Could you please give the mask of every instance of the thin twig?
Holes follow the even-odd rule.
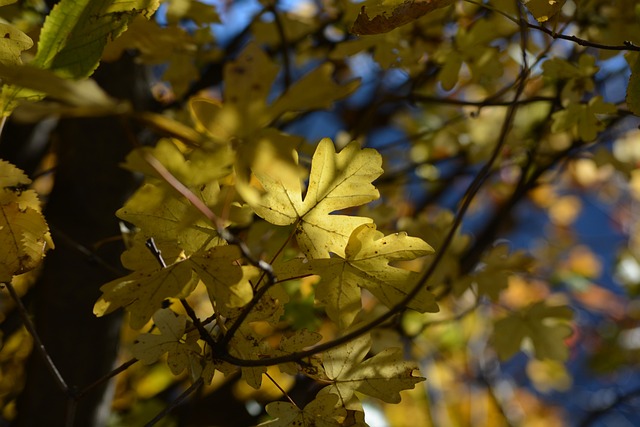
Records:
[[[219,236],[229,244],[238,246],[245,259],[251,264],[262,270],[267,276],[269,282],[275,283],[277,280],[274,274],[272,266],[265,261],[255,258],[251,253],[247,245],[231,233],[226,229],[222,220],[199,198],[188,188],[183,184],[161,163],[150,153],[144,152],[143,155],[145,159],[149,164],[171,187],[177,191],[184,197],[202,214],[213,224]]]
[[[621,45],[608,45],[589,41],[578,37],[574,35],[566,35],[557,33],[548,28],[525,21],[523,23],[529,28],[541,31],[555,39],[560,39],[573,42],[581,46],[594,48],[603,50],[626,51],[640,51],[640,46],[635,45],[632,41],[626,41]]]
[[[292,399],[289,395],[275,380],[267,371],[263,374],[266,375],[269,380],[280,390],[290,403],[294,405],[297,409],[300,409],[296,403]]]
[[[288,42],[286,36],[285,29],[281,18],[277,10],[276,4],[274,4],[268,9],[274,16],[274,22],[279,36],[281,41],[281,50],[283,62],[283,67],[285,90],[289,88],[292,83],[291,68],[291,62],[289,52],[289,47]]]
[[[75,399],[79,400],[92,390],[97,387],[101,385],[109,380],[127,369],[139,361],[137,360],[139,359],[133,358],[123,363],[118,367],[109,372],[98,379],[92,383],[84,387],[83,389],[76,393]]]
[[[7,282],[2,284],[7,288],[19,311],[21,317],[25,326],[31,335],[35,343],[35,347],[43,359],[47,368],[53,377],[59,387],[67,396],[71,396],[71,390],[67,384],[48,353],[36,330],[36,328],[29,316],[29,314],[11,283]]]
[[[165,417],[174,409],[180,404],[190,395],[203,385],[203,378],[201,377],[196,381],[175,399],[166,407],[144,426],[146,427],[151,427],[153,426]]]
[[[187,314],[200,334],[200,338],[204,340],[214,351],[218,348],[217,344],[199,319],[194,310],[190,305],[185,298],[181,298],[180,301]],[[167,267],[166,261],[163,258],[160,250],[155,243],[154,238],[148,238],[145,243],[145,245],[151,252],[163,268]]]

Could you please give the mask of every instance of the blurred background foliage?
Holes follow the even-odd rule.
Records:
[[[430,283],[442,310],[436,314],[407,312],[374,331],[374,352],[387,347],[401,347],[407,357],[416,360],[427,381],[404,393],[398,405],[364,400],[367,423],[372,426],[638,426],[640,321],[640,122],[624,101],[632,67],[639,49],[619,49],[640,45],[640,5],[632,0],[516,1],[512,0],[458,1],[384,34],[356,36],[349,32],[364,4],[373,13],[392,10],[400,1],[297,0],[227,1],[166,0],[151,21],[137,17],[121,37],[108,43],[101,60],[106,64],[128,56],[144,70],[152,98],[149,109],[191,127],[187,100],[195,96],[221,100],[225,87],[223,68],[252,40],[279,66],[271,95],[272,99],[308,72],[327,62],[333,66],[332,79],[342,84],[359,78],[359,89],[337,104],[279,118],[276,128],[304,138],[299,148],[301,164],[308,164],[317,140],[331,136],[339,147],[353,140],[382,152],[385,173],[376,183],[382,194],[381,202],[361,208],[357,214],[371,217],[384,232],[406,231],[439,249],[467,187],[494,153],[496,142],[505,139],[496,161]],[[318,386],[270,367],[263,387],[256,391],[236,376],[220,375],[157,423],[162,426],[203,425],[251,425],[267,419],[262,405],[282,398],[282,389],[298,402],[310,401]],[[175,377],[164,362],[146,366],[135,362],[116,377],[108,426],[143,426],[189,387],[186,375]],[[25,361],[32,347],[31,338],[14,317],[12,299],[2,293],[0,307],[4,319],[0,367],[0,406],[4,426],[17,416],[16,400],[25,383]],[[313,302],[314,277],[286,285],[291,299],[283,321],[331,336],[336,333]],[[25,0],[0,8],[0,17],[36,39],[49,5],[39,0]],[[55,124],[42,118],[66,114],[54,104],[40,111],[36,104],[19,107],[11,118],[16,128],[37,125],[30,138],[46,139]],[[257,253],[272,253],[289,231],[272,229],[258,221],[237,233]],[[57,159],[46,150],[30,149],[33,167],[18,164],[35,177],[34,188],[47,200]],[[122,325],[117,365],[131,360],[130,348],[138,333]],[[188,299],[206,318],[208,297],[201,285]],[[13,280],[20,294],[27,295],[36,273]],[[539,314],[534,307],[569,305],[572,313]],[[531,325],[527,336],[518,337],[511,328],[518,319]],[[429,260],[406,261],[402,266],[420,272]],[[381,308],[365,296],[364,311],[374,314]],[[505,118],[512,113],[512,127],[505,133]],[[557,35],[576,35],[575,40],[564,40]],[[553,322],[568,327],[559,333]],[[4,133],[2,144],[12,144]]]

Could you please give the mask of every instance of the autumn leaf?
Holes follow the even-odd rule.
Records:
[[[521,0],[522,2],[536,19],[539,22],[545,22],[547,21],[561,10],[566,0]]]
[[[258,426],[271,427],[307,426],[324,427],[337,427],[343,425],[341,421],[346,415],[346,410],[342,407],[336,407],[338,404],[339,397],[331,394],[318,396],[305,406],[303,410],[292,404],[287,402],[273,402],[268,404],[265,408],[268,414],[277,419],[260,424]]]
[[[582,54],[575,65],[564,59],[556,57],[545,61],[542,66],[545,78],[555,80],[567,80],[561,91],[561,100],[565,103],[579,103],[582,99],[585,93],[593,91],[595,87],[594,76],[598,71],[599,67],[595,65],[597,59],[592,55],[586,54]]]
[[[267,345],[262,337],[258,336],[252,328],[245,323],[238,329],[229,343],[229,351],[231,355],[242,358],[256,360],[270,355],[272,352],[271,348]],[[259,366],[255,367],[241,367],[242,378],[250,386],[255,389],[259,389],[262,383],[262,375],[267,372],[267,366]]]
[[[161,308],[164,300],[168,298],[185,298],[192,292],[198,282],[197,277],[193,272],[190,264],[183,261],[164,268],[157,267],[153,269],[140,270],[121,278],[111,281],[100,288],[103,294],[94,306],[94,314],[99,317],[108,314],[121,307],[125,308],[130,314],[130,326],[135,329],[140,329],[149,321],[155,312]]]
[[[139,335],[131,349],[133,355],[143,363],[148,365],[158,361],[163,354],[168,353],[167,362],[173,374],[178,375],[191,365],[193,359],[200,359],[201,347],[197,344],[198,334],[196,330],[184,337],[187,321],[186,317],[175,313],[167,308],[158,311],[153,315],[153,319],[159,333],[147,333]]]
[[[605,124],[596,116],[599,114],[613,114],[617,111],[615,105],[603,101],[602,97],[596,96],[591,99],[588,103],[570,103],[565,109],[553,113],[551,131],[555,133],[570,130],[585,142],[593,141],[597,136],[600,131],[604,130]]]
[[[313,260],[305,263],[295,259],[276,266],[276,271],[283,279],[311,274],[319,274],[322,278],[316,289],[316,299],[323,303],[328,316],[343,329],[350,325],[361,310],[361,288],[366,289],[388,307],[393,307],[409,293],[419,274],[390,265],[390,262],[411,260],[433,253],[433,248],[421,239],[409,236],[405,233],[398,233],[387,236],[376,230],[375,224],[364,224],[357,227],[351,235],[345,250],[345,258],[339,257]],[[424,288],[410,303],[406,306],[421,312],[438,312],[438,306],[433,295]]]
[[[367,334],[355,339],[344,345],[323,353],[323,362],[328,379],[333,384],[323,389],[320,393],[329,393],[338,395],[343,403],[348,402],[357,391],[382,400],[389,403],[399,403],[401,399],[400,391],[414,388],[415,384],[422,382],[425,378],[412,375],[417,369],[416,363],[404,361],[401,348],[388,348],[370,358],[365,360],[370,348],[370,336]]]
[[[319,333],[310,331],[306,329],[300,329],[289,336],[283,337],[277,349],[274,354],[278,356],[299,352],[316,344],[323,338]],[[292,375],[296,375],[302,371],[312,376],[317,376],[319,367],[316,366],[315,359],[309,358],[301,364],[291,362],[278,365],[281,371]]]
[[[477,284],[477,292],[478,296],[487,296],[495,302],[499,297],[501,292],[507,288],[509,276],[515,272],[519,271],[524,272],[531,263],[531,259],[521,252],[516,252],[510,255],[508,245],[504,244],[494,246],[483,258],[480,269],[473,273],[464,276],[454,284],[454,293],[459,296],[473,284]]]
[[[520,350],[522,341],[526,338],[531,339],[536,357],[541,360],[548,359],[563,361],[568,357],[568,350],[563,340],[570,336],[573,329],[564,322],[572,318],[572,310],[566,306],[550,306],[541,301],[509,314],[495,322],[493,336],[494,346],[500,358],[505,361]]]
[[[246,201],[256,204],[259,194],[249,185],[250,171],[258,173],[271,173],[275,170],[291,179],[297,179],[300,174],[294,151],[303,141],[301,137],[285,134],[281,131],[271,127],[274,121],[287,112],[297,113],[327,107],[354,91],[359,84],[357,80],[343,85],[336,83],[332,77],[334,66],[328,63],[321,65],[295,82],[283,93],[272,102],[268,102],[279,68],[256,43],[249,43],[236,59],[225,66],[224,73],[225,86],[223,103],[204,98],[195,98],[190,101],[189,107],[197,129],[205,133],[215,142],[227,145],[231,140],[237,153],[234,167],[236,174],[236,186]],[[246,117],[253,118],[247,122]]]
[[[630,61],[631,73],[627,89],[626,100],[629,110],[633,112],[636,116],[640,116],[640,55],[637,54],[633,55],[629,55],[627,59]],[[635,56],[635,61],[632,60]]]
[[[175,178],[188,187],[198,186],[211,183],[230,174],[233,161],[233,153],[226,147],[218,146],[212,149],[195,148],[186,153],[180,150],[175,141],[168,139],[162,139],[153,147],[139,147],[128,154],[123,167],[131,171],[140,172],[149,177],[153,177],[162,180],[162,176],[147,162],[147,156],[151,156],[160,162]]]
[[[284,180],[264,174],[255,174],[267,192],[253,208],[258,215],[274,225],[296,224],[296,239],[302,250],[311,258],[329,258],[329,251],[344,257],[344,249],[353,230],[360,225],[372,222],[371,218],[330,214],[335,211],[364,204],[379,198],[379,193],[371,183],[375,179],[382,173],[380,156],[374,149],[360,149],[356,142],[349,143],[341,152],[337,153],[330,139],[326,138],[319,143],[312,160],[308,189],[303,200],[301,180]]]
[[[0,245],[3,255],[0,259],[0,282],[10,282],[13,275],[25,273],[37,267],[43,258],[47,250],[54,247],[46,221],[41,212],[39,201],[36,192],[24,188],[32,182],[24,173],[24,172],[6,161],[0,159]]]
[[[23,32],[16,28],[12,25],[4,23],[0,23],[0,33],[5,35],[0,40],[0,63],[5,64],[12,64],[16,65],[22,63],[21,56],[22,52],[31,48],[33,45],[32,39]]]
[[[226,316],[230,316],[230,309],[241,307],[250,301],[253,295],[253,291],[250,281],[258,278],[260,271],[252,266],[240,266],[236,261],[241,258],[241,253],[237,246],[217,246],[205,251],[198,252],[191,256],[188,261],[205,285],[211,300],[219,312]]]
[[[129,22],[139,15],[149,18],[159,6],[159,0],[63,0],[56,3],[46,18],[39,35],[37,53],[29,65],[36,68],[54,71],[58,77],[75,80],[89,77],[96,68],[108,39],[115,39],[126,30]],[[8,115],[17,105],[16,100],[21,99],[37,100],[43,98],[40,93],[10,85],[3,85],[0,106],[4,115]]]
[[[278,117],[286,112],[297,112],[328,108],[338,99],[344,98],[355,90],[360,84],[359,80],[353,80],[343,85],[337,84],[333,78],[334,67],[331,63],[326,63],[321,65],[292,84],[270,107],[270,115],[273,117]]]
[[[169,186],[160,183],[156,184],[146,183],[138,189],[130,199],[115,213],[118,217],[135,225],[148,237],[153,237],[162,240],[175,240],[189,255],[201,249],[217,246],[222,243],[214,226],[204,219],[192,206],[190,202],[181,196],[175,197]],[[218,183],[208,185],[192,190],[207,206],[213,206],[217,202],[220,189]]]
[[[409,23],[439,8],[447,7],[452,4],[455,0],[393,0],[395,1],[385,2],[380,6],[372,8],[374,17],[370,17],[367,6],[363,6],[358,16],[351,29],[351,32],[358,35],[370,35],[384,33],[388,32],[398,27]]]

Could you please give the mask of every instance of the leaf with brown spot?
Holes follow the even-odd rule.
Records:
[[[352,33],[359,35],[371,35],[385,33],[403,25],[407,24],[437,9],[449,6],[453,3],[453,0],[407,0],[399,4],[381,7],[381,13],[372,18],[368,15],[366,6],[363,6],[351,30]]]

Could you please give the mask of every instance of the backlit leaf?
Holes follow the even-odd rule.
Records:
[[[307,426],[324,427],[336,427],[344,425],[339,421],[346,416],[346,410],[342,407],[337,408],[339,397],[331,394],[317,396],[314,400],[307,404],[302,410],[290,403],[286,402],[273,402],[268,404],[265,408],[268,414],[277,419],[260,424],[258,426],[273,427]]]
[[[21,53],[26,50],[30,49],[33,45],[32,39],[23,32],[11,25],[4,23],[0,23],[0,32],[3,36],[0,39],[0,63],[5,64],[21,64]]]
[[[127,29],[127,24],[139,14],[149,18],[159,6],[159,0],[63,0],[57,2],[47,17],[40,33],[36,55],[30,63],[32,67],[54,71],[58,76],[75,80],[87,77],[92,74],[98,64],[108,39],[114,39]],[[41,95],[35,92],[6,84],[2,89],[2,111],[7,116],[16,106],[16,100],[21,98],[40,99]]]
[[[40,207],[37,195],[33,190],[25,190],[25,186],[32,182],[21,170],[4,160],[0,160],[0,247],[2,251],[0,258],[0,282],[10,282],[13,275],[25,273],[37,267],[43,258],[47,250],[54,247],[46,221],[40,211]]]
[[[355,80],[343,85],[337,84],[332,76],[335,67],[329,63],[325,63],[301,78],[285,91],[283,95],[275,101],[271,107],[271,115],[275,118],[288,111],[306,111],[324,108],[329,108],[335,100],[343,98],[353,92],[359,85],[359,81]]]
[[[339,395],[341,402],[346,403],[351,399],[355,391],[363,393],[389,403],[400,403],[400,391],[414,388],[416,384],[426,379],[412,374],[417,370],[417,365],[413,362],[404,361],[402,350],[398,348],[388,348],[368,359],[365,358],[370,348],[370,335],[364,335],[344,345],[323,353],[323,362],[328,379],[333,383],[320,392]]]
[[[145,364],[151,364],[159,360],[163,354],[168,353],[168,357],[167,362],[173,374],[177,375],[181,373],[191,364],[191,360],[200,356],[201,350],[197,342],[197,334],[184,337],[187,320],[184,315],[179,315],[168,309],[163,309],[156,312],[153,316],[154,322],[160,334],[151,333],[141,334],[134,343],[131,349],[133,356]]]
[[[360,288],[367,289],[387,307],[392,307],[408,294],[419,275],[413,272],[390,265],[390,262],[413,259],[433,253],[433,249],[423,240],[401,233],[385,236],[372,224],[363,224],[354,230],[345,249],[346,258],[335,258],[311,261],[309,264],[321,275],[322,279],[316,288],[316,298],[326,306],[327,315],[342,328],[348,327],[361,310],[361,302]],[[438,306],[433,295],[424,288],[407,306],[421,312],[438,312]]]
[[[235,262],[242,256],[237,246],[218,246],[205,251],[201,251],[191,256],[188,261],[206,286],[211,300],[219,311],[225,316],[229,315],[229,309],[241,307],[251,300],[253,293],[250,280],[257,279],[259,273],[258,269],[252,266],[240,266]]]
[[[200,249],[219,245],[221,241],[218,237],[214,226],[208,222],[191,206],[190,202],[181,197],[174,197],[167,187],[148,183],[139,188],[134,194],[116,214],[120,218],[130,222],[140,228],[147,237],[156,237],[162,240],[175,240],[189,255]],[[215,204],[220,189],[217,185],[202,186],[202,191],[193,190],[208,206]]]
[[[257,205],[253,206],[257,214],[273,224],[280,225],[296,224],[296,238],[303,251],[312,258],[327,258],[330,251],[344,257],[344,249],[353,230],[360,225],[373,222],[370,218],[330,214],[335,211],[364,204],[379,198],[379,193],[371,183],[382,173],[380,155],[373,149],[361,149],[354,141],[337,154],[331,140],[324,138],[319,144],[313,157],[308,189],[303,201],[301,181],[285,180],[264,174],[257,174],[258,179],[267,192]]]
[[[135,329],[140,329],[149,321],[155,312],[161,308],[164,300],[168,298],[185,298],[193,291],[198,281],[190,266],[187,262],[179,262],[166,268],[161,268],[142,270],[112,281],[104,285],[100,289],[103,294],[94,306],[94,313],[99,317],[112,312],[118,308],[123,307],[130,313],[130,326]]]

